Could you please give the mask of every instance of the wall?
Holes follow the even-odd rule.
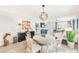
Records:
[[[14,36],[19,29],[18,28],[16,21],[14,20],[15,19],[9,16],[1,15],[0,18],[0,45],[4,44],[2,43],[3,39],[3,37],[4,33],[9,32],[13,33],[12,34],[12,35],[10,36]],[[12,37],[11,37],[10,42],[12,42]]]

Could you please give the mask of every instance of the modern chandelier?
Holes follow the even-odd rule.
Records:
[[[42,5],[42,10],[43,10],[40,15],[39,18],[44,21],[47,20],[48,16],[48,15],[44,10],[45,5]]]

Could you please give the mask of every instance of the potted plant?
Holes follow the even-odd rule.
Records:
[[[74,40],[75,36],[73,31],[67,31],[66,34],[68,41],[68,46],[72,48],[74,48]]]

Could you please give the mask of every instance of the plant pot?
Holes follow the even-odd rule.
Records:
[[[74,48],[74,42],[69,42],[68,40],[68,45],[70,48]]]

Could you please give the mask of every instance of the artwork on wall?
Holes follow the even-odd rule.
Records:
[[[44,38],[45,36],[46,35],[48,30],[46,29],[41,29],[41,34]]]
[[[39,23],[35,23],[35,32],[36,30],[35,34],[39,34]]]
[[[31,28],[30,21],[22,21],[22,30],[27,31]]]
[[[46,26],[46,24],[44,23],[40,23],[40,27],[43,28],[47,27]]]
[[[41,34],[47,34],[47,31],[49,30],[45,29],[41,29]]]
[[[35,23],[35,27],[38,28],[39,26],[39,24],[37,23]]]
[[[40,35],[45,36],[47,33],[48,27],[47,29],[47,24],[45,22],[41,22],[39,23],[35,23],[35,26],[36,34],[42,34]]]

